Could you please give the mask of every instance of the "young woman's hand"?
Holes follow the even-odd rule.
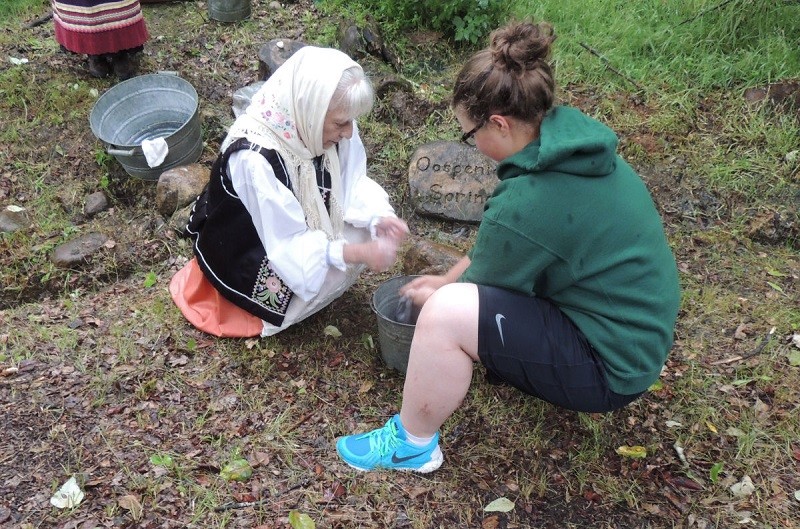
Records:
[[[411,298],[415,306],[421,307],[434,292],[444,285],[457,281],[458,279],[468,267],[470,263],[469,257],[464,256],[443,275],[426,275],[416,278],[399,289],[400,294]]]
[[[445,275],[425,275],[415,279],[400,288],[400,294],[411,298],[415,306],[421,307],[434,292],[439,288],[450,282]]]

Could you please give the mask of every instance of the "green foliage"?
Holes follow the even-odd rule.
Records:
[[[378,20],[394,30],[415,29],[431,29],[440,31],[459,42],[478,43],[493,29],[504,22],[510,4],[503,0],[444,0],[436,2],[422,2],[411,0],[358,0],[354,1],[336,0],[325,0],[322,5],[334,10],[347,8],[349,12],[360,9],[363,13],[373,14]]]
[[[11,16],[22,16],[32,13],[43,12],[48,7],[49,3],[47,0],[3,0],[0,4],[0,22]]]
[[[800,32],[800,3],[781,0],[734,0],[727,2],[716,0],[687,0],[677,1],[647,0],[624,4],[618,0],[592,0],[588,2],[566,2],[559,0],[518,0],[511,3],[510,14],[512,18],[531,18],[552,23],[558,36],[554,51],[561,84],[574,81],[602,84],[612,91],[627,83],[609,70],[609,65],[636,80],[642,81],[650,87],[669,87],[677,90],[693,87],[705,89],[755,84],[793,76],[800,70],[800,49],[797,45],[797,36]],[[582,42],[599,52],[608,62],[598,59],[581,47]]]

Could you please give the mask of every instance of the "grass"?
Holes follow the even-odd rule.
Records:
[[[761,232],[775,226],[776,213],[797,231],[798,161],[790,161],[800,133],[797,115],[769,106],[743,103],[742,89],[787,78],[799,71],[797,2],[734,2],[680,25],[717,2],[516,1],[512,8],[553,22],[559,35],[555,55],[562,99],[601,119],[619,133],[624,156],[643,172],[660,207],[681,272],[683,298],[674,347],[659,386],[621,412],[602,416],[568,413],[505,388],[486,384],[478,369],[468,398],[442,430],[446,463],[436,474],[418,477],[359,474],[344,467],[332,454],[332,438],[384,422],[399,406],[404,377],[381,364],[369,298],[376,285],[391,274],[369,274],[344,297],[300,326],[263,340],[215,340],[192,330],[174,307],[165,287],[191,251],[154,212],[154,185],[129,180],[88,131],[87,117],[95,96],[110,85],[84,76],[80,59],[57,52],[48,26],[19,33],[17,27],[47,9],[47,2],[13,2],[0,5],[0,52],[31,61],[0,71],[0,203],[25,205],[33,227],[0,237],[0,369],[18,368],[18,376],[0,376],[0,412],[6,421],[6,449],[0,449],[0,488],[26,516],[21,527],[67,524],[85,514],[109,523],[139,524],[118,499],[133,494],[144,507],[144,519],[163,526],[233,527],[250,524],[287,528],[289,511],[308,513],[319,527],[478,527],[492,523],[482,507],[502,495],[515,501],[515,509],[501,519],[511,527],[677,527],[692,519],[709,527],[731,527],[748,518],[755,527],[791,527],[797,512],[800,372],[787,361],[794,347],[786,338],[800,331],[798,233],[770,238]],[[210,164],[229,115],[230,93],[255,78],[254,54],[267,39],[297,35],[317,44],[336,44],[338,13],[270,11],[265,1],[256,1],[253,18],[234,25],[209,24],[195,3],[181,2],[144,7],[152,37],[143,60],[146,69],[177,69],[198,87],[208,135],[202,163]],[[410,81],[413,94],[436,107],[418,128],[373,115],[359,123],[370,153],[370,172],[385,186],[418,235],[467,248],[469,239],[453,235],[462,227],[417,217],[406,195],[405,170],[415,148],[424,142],[457,137],[458,127],[447,105],[450,83],[469,47],[441,40],[414,46],[408,31],[390,38],[404,66],[398,74],[372,57],[362,61],[372,76],[397,75]],[[61,270],[50,262],[54,247],[91,230],[111,235],[116,246],[85,266]],[[90,474],[87,502],[70,514],[48,509],[46,499],[73,471]],[[255,462],[254,477],[244,483],[221,481],[218,469],[238,455]],[[100,188],[109,194],[114,209],[89,220],[82,213],[82,198]],[[583,41],[645,88],[640,92],[579,45]],[[223,503],[264,496],[269,500],[249,509],[215,511]],[[747,474],[757,487],[753,495],[738,499],[729,490]],[[619,457],[618,446],[646,446],[643,461]],[[42,476],[42,481],[22,480],[14,492],[1,486],[17,476]],[[343,335],[336,339],[323,335],[326,325],[336,325]],[[152,457],[171,455],[170,467],[152,464]],[[685,488],[676,478],[692,479],[700,489]]]

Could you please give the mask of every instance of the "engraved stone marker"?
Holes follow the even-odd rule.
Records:
[[[496,163],[482,154],[476,149],[453,141],[437,141],[420,146],[413,155],[409,167],[409,180],[411,200],[417,212],[449,219],[476,223],[481,220],[484,204],[492,194],[498,181],[495,174]]]

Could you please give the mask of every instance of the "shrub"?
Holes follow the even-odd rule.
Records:
[[[440,31],[457,41],[475,44],[481,40],[493,29],[502,24],[508,12],[509,4],[506,0],[441,0],[436,2],[412,0],[324,0],[325,4],[353,11],[354,6],[360,6],[365,13],[371,13],[388,27],[397,30],[426,28]]]

